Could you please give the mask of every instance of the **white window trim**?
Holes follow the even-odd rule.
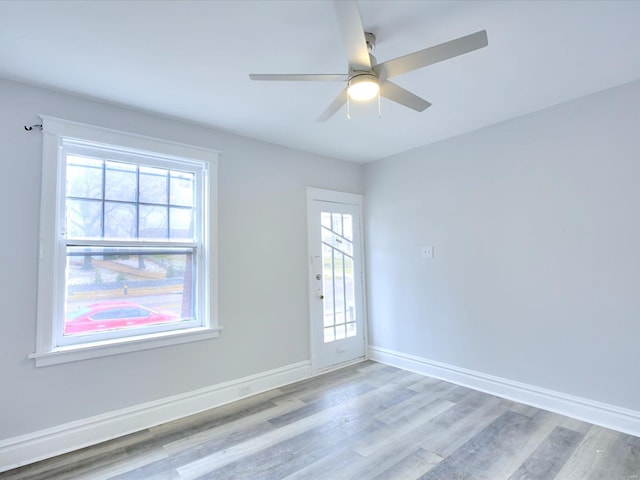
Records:
[[[38,367],[136,351],[218,337],[221,329],[218,323],[218,291],[217,172],[219,151],[119,131],[41,115],[43,128],[43,151],[40,221],[37,328],[36,337],[36,351],[28,355]],[[61,137],[77,138],[97,143],[120,146],[134,150],[160,153],[164,155],[200,160],[208,163],[209,215],[209,240],[208,257],[209,261],[206,302],[209,306],[207,316],[202,327],[143,335],[61,347],[55,346],[52,317],[58,302],[53,286],[60,277],[62,265],[57,260],[58,234],[63,225],[57,225],[62,199],[62,173],[58,166],[58,157]]]

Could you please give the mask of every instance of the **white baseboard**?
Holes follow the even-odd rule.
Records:
[[[503,378],[490,375],[379,347],[369,346],[369,359],[406,370],[432,377],[504,398],[540,408],[625,433],[640,437],[640,412],[611,405]]]
[[[119,410],[83,419],[24,435],[0,441],[0,472],[4,471],[109,440],[212,408],[252,395],[311,377],[311,365],[308,360],[235,380]]]

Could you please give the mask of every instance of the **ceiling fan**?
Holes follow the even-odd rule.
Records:
[[[333,81],[346,82],[346,86],[323,113],[318,117],[317,121],[326,121],[338,111],[350,99],[364,101],[381,96],[419,112],[423,111],[432,104],[388,80],[402,74],[488,46],[486,30],[480,31],[388,61],[378,64],[371,53],[375,46],[375,35],[364,31],[358,5],[355,0],[334,0],[334,5],[340,28],[343,42],[348,58],[348,74],[249,74],[251,80],[272,81]]]

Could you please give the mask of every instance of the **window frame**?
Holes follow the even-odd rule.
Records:
[[[134,351],[218,337],[221,329],[218,323],[217,172],[219,152],[214,150],[40,115],[42,120],[43,146],[40,221],[37,322],[36,329],[36,351],[27,357],[35,360],[36,367]],[[203,322],[189,328],[158,329],[145,333],[140,329],[133,330],[131,335],[107,335],[79,343],[60,342],[64,320],[66,252],[68,244],[84,243],[66,238],[65,205],[65,138],[67,144],[76,143],[117,150],[124,153],[158,159],[157,163],[191,164],[195,170],[202,168],[201,186],[202,204],[196,206],[198,214],[203,216],[201,225],[206,226],[199,234],[196,263],[200,272],[196,278],[198,310]],[[145,240],[126,241],[102,239],[92,243],[144,248],[168,245],[193,248],[194,242]]]

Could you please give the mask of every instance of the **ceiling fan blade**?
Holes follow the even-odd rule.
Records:
[[[347,101],[347,90],[348,89],[344,88],[333,101],[328,107],[316,120],[316,122],[322,122],[327,120],[335,114]]]
[[[352,0],[334,0],[334,6],[339,24],[343,42],[347,55],[349,65],[352,70],[367,71],[371,70],[371,63],[363,29],[359,8],[357,2]]]
[[[344,74],[250,74],[249,76],[251,80],[269,81],[341,81],[345,82],[348,81],[348,75]]]
[[[403,105],[419,112],[423,111],[431,105],[431,103],[406,90],[394,83],[385,80],[380,86],[380,95],[399,104]]]
[[[488,45],[487,32],[483,30],[478,32],[462,37],[431,47],[391,60],[382,63],[375,66],[374,69],[382,79],[390,78],[433,64],[482,48]]]

